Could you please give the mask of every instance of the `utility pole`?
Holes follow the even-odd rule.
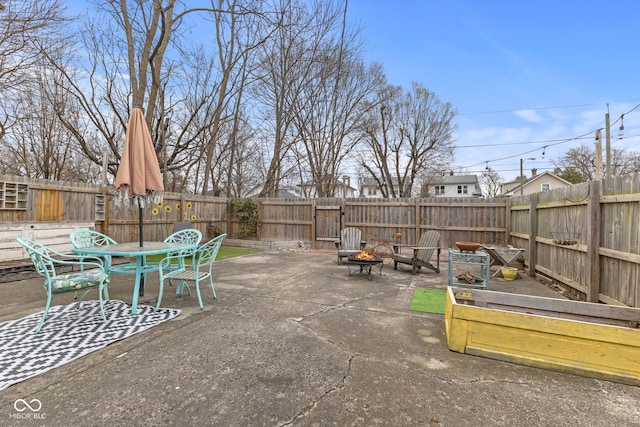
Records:
[[[611,158],[610,135],[610,117],[608,109],[608,103],[607,105],[607,112],[605,116],[605,125],[606,129],[605,134],[606,142],[605,140],[606,146],[606,166],[605,175],[607,179],[611,178]]]
[[[602,156],[601,135],[601,131],[597,129],[595,134],[596,146],[596,180],[602,180]]]
[[[520,162],[520,194],[522,197],[523,193],[523,180],[524,182],[523,173],[523,160],[521,157]]]

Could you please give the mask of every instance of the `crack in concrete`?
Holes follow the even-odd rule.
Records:
[[[356,356],[355,355],[351,355],[348,360],[348,366],[345,375],[339,380],[331,387],[325,390],[323,394],[314,399],[307,405],[298,413],[294,415],[291,419],[280,424],[280,426],[288,426],[294,424],[298,420],[306,416],[325,398],[329,395],[335,392],[344,388],[347,380],[350,376],[353,362]]]

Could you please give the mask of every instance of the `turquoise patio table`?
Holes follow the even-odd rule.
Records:
[[[135,282],[132,301],[132,314],[136,314],[141,283],[143,274],[148,272],[157,270],[157,264],[151,269],[144,269],[144,262],[146,257],[150,255],[166,254],[188,249],[194,249],[198,246],[194,244],[190,244],[169,242],[145,241],[141,247],[139,242],[132,242],[77,248],[72,249],[72,252],[81,255],[94,255],[103,256],[107,255],[114,256],[135,257],[136,261],[135,270],[131,269],[131,273],[135,275]],[[119,273],[126,273],[129,271],[119,271]]]

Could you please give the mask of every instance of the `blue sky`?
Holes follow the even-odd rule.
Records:
[[[584,143],[594,148],[594,130],[604,127],[608,107],[611,120],[611,148],[640,151],[640,107],[630,111],[640,104],[640,2],[636,0],[611,0],[605,3],[583,0],[347,0],[349,24],[361,26],[365,61],[382,63],[390,83],[408,88],[413,80],[420,83],[457,110],[456,156],[452,163],[454,169],[480,174],[488,165],[508,181],[519,176],[520,159],[537,158],[525,161],[525,172],[529,177],[532,166],[541,171],[552,170],[552,160],[556,160],[569,149]],[[67,3],[70,13],[78,13],[88,7],[83,1],[72,0]],[[626,113],[624,137],[619,139],[620,114]],[[188,7],[209,2],[204,0],[185,0]]]
[[[551,161],[584,142],[594,149],[594,130],[604,127],[607,103],[612,123],[640,103],[640,3],[635,0],[613,0],[605,3],[580,0],[532,1],[481,0],[348,0],[348,18],[352,24],[362,26],[366,61],[382,62],[390,84],[408,87],[412,81],[419,82],[437,95],[442,101],[451,103],[457,111],[456,158],[452,165],[477,174],[489,165],[508,181],[519,175],[520,158],[537,158],[525,161],[525,173],[533,166],[540,171],[551,170]],[[624,116],[624,138],[618,139],[620,120],[611,127],[611,147],[640,151],[640,107]],[[586,139],[572,139],[587,134]]]

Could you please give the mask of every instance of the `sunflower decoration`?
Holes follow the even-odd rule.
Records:
[[[161,240],[165,238],[168,233],[167,225],[166,221],[165,221],[172,210],[172,206],[167,203],[165,205],[163,201],[159,201],[151,211],[152,216],[159,217],[155,222],[156,224],[155,236],[156,240]]]
[[[192,202],[187,202],[185,208],[184,213],[183,211],[182,217],[185,221],[190,219],[192,221],[197,219],[196,215],[192,213],[193,207],[193,206]]]
[[[162,200],[158,202],[157,201],[156,205],[157,206],[152,209],[152,215],[154,216],[158,216],[159,212],[163,205],[163,201]]]

